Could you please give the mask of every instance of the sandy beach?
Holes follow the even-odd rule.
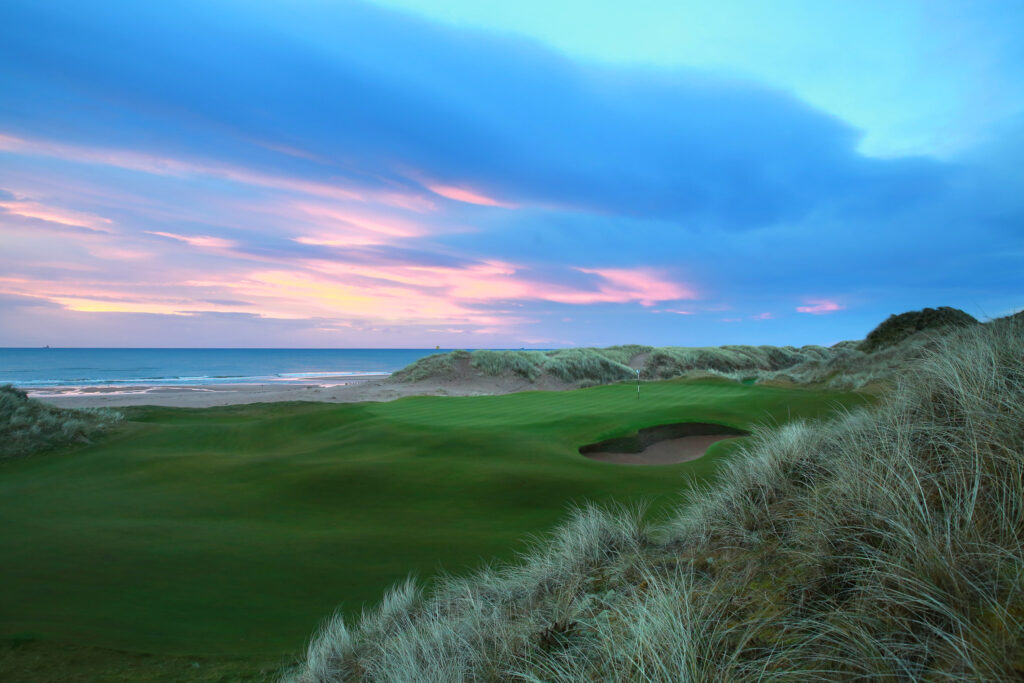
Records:
[[[527,390],[561,390],[572,388],[566,384],[547,382],[530,383],[525,380],[486,376],[469,372],[453,379],[403,383],[387,381],[388,375],[366,375],[337,382],[234,384],[106,386],[64,386],[28,389],[30,397],[59,407],[76,408],[120,407],[149,405],[175,407],[198,408],[242,404],[293,401],[334,402],[340,403],[389,401],[408,396],[480,396],[504,394]]]

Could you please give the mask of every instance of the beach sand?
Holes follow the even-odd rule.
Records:
[[[388,382],[387,375],[369,376],[326,384],[313,381],[309,383],[133,386],[81,386],[51,387],[28,390],[31,397],[58,407],[77,408],[123,407],[147,405],[196,408],[242,404],[293,401],[334,402],[340,403],[389,401],[407,396],[475,396],[496,395],[528,390],[561,390],[573,388],[569,385],[547,382],[533,384],[524,380],[467,373],[447,380],[430,380],[412,383]]]

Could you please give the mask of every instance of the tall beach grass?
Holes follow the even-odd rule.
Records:
[[[25,392],[9,384],[0,386],[0,459],[21,457],[71,443],[83,443],[121,419],[120,413],[107,409],[73,410],[56,408],[29,398]]]
[[[658,347],[627,345],[602,348],[574,348],[543,351],[480,350],[469,352],[464,350],[428,356],[395,373],[391,381],[457,380],[467,369],[491,377],[502,377],[537,383],[546,380],[561,388],[582,387],[634,379],[638,369],[643,380],[713,376],[736,381],[816,385],[839,390],[849,390],[887,382],[909,363],[933,351],[940,339],[951,331],[981,324],[970,315],[957,309],[942,307],[892,315],[870,332],[865,340],[840,342],[829,347],[810,345],[800,347],[733,345],[714,347]]]
[[[604,349],[574,348],[546,351],[524,350],[497,350],[455,351],[445,354],[435,354],[419,360],[394,374],[391,381],[404,382],[455,379],[460,371],[459,361],[467,361],[470,369],[488,377],[504,377],[534,382],[545,376],[562,383],[581,387],[618,381],[636,377],[635,370],[627,365],[633,356],[647,351],[650,347],[629,346]]]

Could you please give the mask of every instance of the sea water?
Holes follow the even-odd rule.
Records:
[[[114,387],[231,384],[291,383],[296,384],[328,384],[366,376],[391,373],[427,355],[447,352],[447,349],[222,349],[16,348],[0,348],[0,384],[11,384],[26,389],[59,386],[103,386]]]

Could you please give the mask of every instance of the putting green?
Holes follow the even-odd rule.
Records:
[[[668,382],[645,384],[638,402],[635,385],[615,385],[575,391],[468,398],[419,397],[378,404],[264,404],[197,410],[158,408],[131,409],[124,427],[100,443],[4,464],[0,475],[0,638],[22,637],[164,654],[263,655],[297,651],[323,617],[339,604],[350,614],[377,600],[388,586],[412,572],[427,580],[441,569],[459,573],[492,559],[509,559],[524,546],[526,536],[547,530],[564,517],[569,503],[649,500],[653,514],[678,501],[685,475],[707,480],[735,442],[716,443],[703,459],[671,466],[630,468],[588,460],[577,453],[579,445],[626,434],[650,425],[693,420],[747,428],[753,423],[823,415],[867,401],[865,396],[718,382]]]

